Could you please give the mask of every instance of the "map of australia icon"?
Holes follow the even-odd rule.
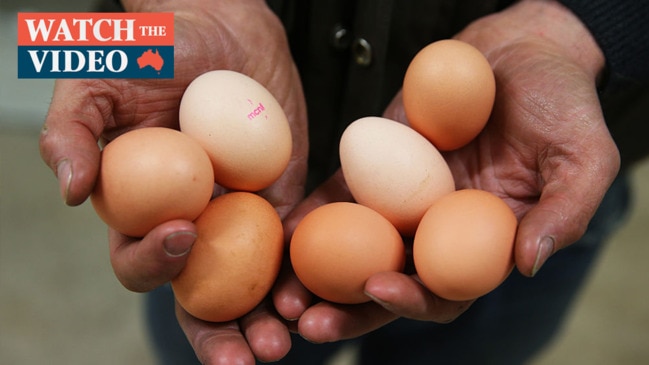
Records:
[[[165,62],[156,48],[155,52],[151,49],[146,50],[148,51],[143,52],[141,56],[137,58],[137,62],[140,69],[142,69],[147,66],[151,67],[155,70],[159,72],[162,68]]]

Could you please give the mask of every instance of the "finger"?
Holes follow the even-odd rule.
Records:
[[[468,309],[473,301],[449,301],[436,296],[412,276],[394,272],[382,272],[371,276],[365,284],[365,293],[386,309],[399,316],[412,319],[440,323],[448,323],[454,320]]]
[[[317,343],[333,342],[345,339],[355,338],[375,330],[398,318],[396,314],[392,313],[373,302],[353,305],[340,305],[327,302],[321,302],[309,308],[300,318],[298,324],[299,333],[306,339],[312,342]]]
[[[596,146],[573,152],[571,156],[577,156],[574,161],[561,157],[559,162],[546,162],[551,166],[552,175],[547,177],[538,203],[520,220],[515,245],[515,259],[519,271],[525,275],[534,276],[551,255],[557,251],[573,243],[583,236],[589,223],[607,190],[616,176],[620,164],[618,151],[610,138],[591,139]],[[581,151],[599,151],[595,157],[590,153]]]
[[[398,273],[380,273],[371,277],[366,284],[365,289],[367,294],[376,301],[357,305],[339,305],[326,302],[319,303],[309,308],[301,317],[298,324],[299,333],[308,340],[317,343],[331,342],[357,337],[375,330],[402,316],[415,319],[445,323],[452,321],[469,308],[473,301],[454,302],[445,300],[435,296],[415,280],[407,275]]]
[[[279,314],[284,318],[290,321],[297,320],[308,307],[311,303],[313,296],[300,282],[294,273],[290,264],[290,259],[286,257],[285,262],[286,262],[273,289],[273,302]],[[350,201],[353,199],[347,187],[341,170],[338,171],[317,188],[295,208],[290,213],[283,221],[285,238],[285,242],[290,242],[292,236],[295,228],[306,214],[318,207],[325,204],[336,201]]]
[[[347,186],[341,169],[339,169],[321,185],[318,187],[289,214],[284,221],[285,242],[289,242],[294,230],[297,225],[307,213],[322,205],[333,202],[340,201],[352,201],[353,198]]]
[[[137,292],[144,292],[149,291],[175,278],[183,268],[186,262],[188,254],[197,236],[195,225],[191,222],[182,220],[176,220],[162,224],[151,231],[141,240],[125,236],[113,230],[109,232],[110,257],[114,272],[119,280],[127,289]]]
[[[316,343],[334,342],[339,340],[355,338],[375,330],[385,325],[398,318],[398,316],[373,302],[351,305],[341,305],[328,302],[321,302],[309,308],[300,318],[298,322],[298,329],[301,336],[310,341]]]
[[[192,316],[188,313],[176,302],[176,315],[180,325],[183,329],[201,364],[210,365],[217,365],[221,364],[226,365],[232,364],[251,365],[255,365],[255,358],[246,340],[241,332],[237,321],[233,321],[221,323],[215,323],[203,321]]]
[[[40,151],[43,160],[54,172],[59,182],[61,196],[67,205],[80,205],[89,195],[92,190],[99,169],[100,152],[97,142],[99,137],[103,130],[104,117],[98,105],[103,99],[93,96],[90,92],[91,88],[86,84],[90,81],[70,80],[58,80],[55,85],[54,94],[40,137]],[[110,105],[105,105],[104,112],[110,113]]]
[[[312,303],[313,296],[302,284],[294,273],[290,263],[290,259],[286,256],[282,268],[272,291],[273,303],[278,313],[285,319],[289,321],[296,321]],[[296,328],[291,327],[291,331]]]
[[[266,301],[239,320],[241,329],[253,353],[258,360],[262,362],[272,362],[280,360],[287,354],[291,347],[291,340],[289,332],[285,324],[279,319],[277,314],[273,311]]]

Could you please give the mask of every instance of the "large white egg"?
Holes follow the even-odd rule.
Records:
[[[385,118],[375,117],[365,117],[355,121],[346,128],[340,140],[340,157],[342,170],[347,184],[355,200],[359,203],[375,210],[388,219],[403,235],[412,236],[423,215],[436,199],[455,190],[455,185],[450,169],[440,153],[427,139],[406,125]]]
[[[237,72],[225,70],[217,70],[205,73],[193,80],[184,92],[180,105],[179,120],[181,131],[195,138],[207,152],[213,164],[215,181],[226,188],[247,191],[257,191],[267,187],[279,178],[287,167],[292,152],[292,139],[290,127],[286,116],[281,106],[270,92],[254,79]]]

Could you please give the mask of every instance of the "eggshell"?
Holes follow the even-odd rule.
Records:
[[[437,200],[424,215],[414,238],[413,253],[415,268],[422,282],[434,293],[441,297],[451,300],[467,300],[474,299],[488,293],[500,285],[510,273],[514,266],[513,248],[517,225],[517,220],[511,208],[500,198],[489,192],[473,189],[457,190]]]
[[[405,74],[403,85],[403,98],[404,108],[409,124],[428,139],[439,149],[443,151],[457,149],[467,144],[479,134],[489,119],[495,98],[495,78],[490,64],[478,49],[467,43],[457,40],[448,39],[432,43],[421,50],[412,60]]]
[[[283,231],[280,217],[271,205],[261,197],[249,192],[233,192],[218,197],[212,200],[196,222],[198,237],[191,250],[185,267],[171,283],[176,298],[181,306],[193,316],[207,321],[218,322],[233,320],[242,316],[250,311],[261,302],[270,290],[278,274],[283,254]]]
[[[206,153],[193,139],[176,130],[165,128],[153,127],[134,130],[121,135],[106,145],[102,152],[100,170],[91,198],[92,205],[102,220],[117,231],[130,236],[143,236],[159,224],[175,219],[194,220],[207,205],[212,195],[214,184],[212,166]]]
[[[397,230],[381,215],[367,207],[355,203],[345,202],[337,202],[320,206],[306,215],[296,228],[291,240],[290,257],[295,273],[304,286],[319,297],[332,302],[350,304],[366,302],[371,299],[364,294],[364,285],[368,278],[375,273],[387,271],[402,271],[405,263],[405,251],[402,239]]]
[[[454,190],[455,186],[451,171],[439,151],[426,139],[408,126],[388,119],[377,117],[365,117],[355,121],[346,128],[340,140],[340,161],[345,180],[355,200],[359,203],[375,210],[385,217],[403,234],[407,236],[413,235],[420,220],[424,213],[437,198]]]
[[[257,191],[270,185],[279,178],[287,166],[291,155],[292,145],[292,136],[286,115],[272,94],[256,81],[248,76],[233,71],[223,70],[206,72],[193,80],[185,91],[181,101],[179,115],[180,129],[197,140],[209,154],[215,173],[215,181],[224,187],[236,190]]]

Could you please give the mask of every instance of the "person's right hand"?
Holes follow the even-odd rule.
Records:
[[[306,170],[307,138],[305,102],[298,74],[290,54],[284,30],[279,21],[262,0],[233,0],[214,2],[176,1],[170,2],[124,1],[127,11],[175,12],[175,78],[167,80],[118,79],[86,80],[76,79],[60,80],[56,82],[51,105],[41,134],[40,147],[43,160],[56,173],[64,203],[75,206],[84,202],[92,191],[100,164],[98,141],[106,142],[131,129],[155,126],[178,128],[178,110],[181,97],[186,87],[195,77],[209,70],[228,69],[247,74],[261,83],[275,96],[288,116],[293,138],[293,153],[288,168],[278,181],[260,194],[270,201],[283,218],[302,197]],[[196,237],[196,228],[191,221],[177,220],[159,225],[144,237],[127,237],[111,229],[109,234],[110,256],[116,276],[126,288],[139,292],[149,291],[175,277],[184,267],[187,255]],[[287,328],[262,305],[247,318],[227,324],[215,324],[199,321],[180,309],[178,318],[202,363],[216,363],[220,361],[254,363],[254,356],[263,361],[271,361],[283,357],[290,347]],[[217,187],[217,194],[224,191]]]

